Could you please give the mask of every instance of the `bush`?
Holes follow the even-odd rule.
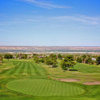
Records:
[[[62,59],[61,66],[63,70],[68,70],[69,68],[73,68],[73,67],[76,63],[76,61],[75,63],[72,55],[69,55],[65,57],[63,61]]]
[[[97,56],[96,62],[98,66],[100,63],[100,56],[98,58]]]
[[[5,59],[9,59],[8,60],[13,58],[13,55],[9,54],[5,54],[4,57]]]
[[[88,59],[87,57],[85,63],[88,64],[92,64],[92,58],[88,57]]]
[[[62,60],[60,59],[62,59],[62,55],[60,54],[58,54],[58,59]]]
[[[82,58],[80,57],[78,57],[77,60],[78,63],[82,63]]]

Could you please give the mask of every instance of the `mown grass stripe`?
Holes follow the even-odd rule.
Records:
[[[32,65],[36,74],[36,75],[40,76],[41,75],[36,65],[32,63]]]
[[[24,62],[25,65],[23,66],[25,66],[23,72],[25,74],[27,74],[27,70],[28,64],[27,62]]]
[[[37,64],[33,62],[32,62],[35,67],[37,68],[38,72],[41,76],[47,76],[47,72],[42,66]]]
[[[24,65],[24,63],[22,61],[20,65],[19,65],[17,70],[15,71],[14,75],[19,75],[20,68],[21,69]]]
[[[16,67],[11,70],[9,74],[10,75],[14,75],[16,71],[17,69],[18,71],[20,64],[21,66],[21,62],[18,66],[17,64]]]
[[[18,64],[16,64],[14,68],[8,70],[5,74],[6,75],[11,75],[13,73],[15,73],[13,72],[19,68],[17,67],[21,64],[20,63],[19,61]]]
[[[31,71],[30,62],[28,62],[28,64],[27,71],[28,75],[32,75]]]
[[[22,68],[20,68],[18,73],[19,75],[23,74],[23,71],[25,67],[24,61],[23,63],[20,67]]]
[[[33,67],[33,65],[30,61],[29,67],[30,65],[31,75],[34,75],[32,76],[36,75],[35,71]]]

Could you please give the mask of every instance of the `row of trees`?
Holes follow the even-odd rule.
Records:
[[[27,59],[27,54],[19,54],[15,55],[9,54],[4,54],[0,55],[0,63],[4,62],[3,61],[3,57],[4,58],[9,60],[10,59]]]
[[[83,63],[90,64],[94,64],[95,63],[94,60],[93,61],[91,56],[83,55],[78,57],[77,57],[76,61],[79,63]]]
[[[37,63],[44,63],[48,65],[49,65],[54,68],[58,66],[57,63],[57,58],[55,54],[50,54],[52,55],[44,56],[34,55],[33,58],[34,56],[34,61]]]
[[[27,59],[27,54],[18,54],[14,55],[10,54],[6,54],[5,53],[4,58],[9,60],[10,59]]]
[[[6,54],[2,55],[4,56],[0,55],[0,62],[3,62],[3,58],[10,60],[8,59],[14,59],[12,58],[17,59],[25,59],[34,58],[34,61],[37,63],[44,63],[51,66],[51,67],[56,68],[58,65],[58,60],[61,64],[61,66],[63,70],[76,70],[72,67],[77,63],[82,63],[91,64],[95,64],[99,65],[100,63],[100,56],[96,55],[71,55],[63,54],[65,55],[59,54],[35,54],[31,55],[25,54],[12,54],[14,55],[10,54]]]
[[[43,56],[45,57],[41,56],[38,56],[38,55],[34,57],[35,62],[38,63],[44,63],[48,65],[52,65],[52,67],[57,67],[58,65],[58,61],[57,63],[58,59],[59,59],[61,63],[61,66],[63,70],[69,70],[73,71],[76,70],[72,67],[77,63],[81,63],[90,64],[95,64],[99,65],[100,63],[100,56],[88,55],[65,55],[57,54],[59,55],[51,54],[48,56]]]
[[[52,68],[56,68],[58,65],[58,58],[60,60],[62,69],[64,70],[73,70],[73,66],[77,63],[74,61],[74,57],[72,55],[68,55],[63,58],[59,53],[59,55],[51,54],[47,56],[42,56],[34,55],[34,61],[37,63],[44,63],[51,66]],[[70,69],[70,68],[71,68],[72,69]],[[75,69],[74,68],[74,70],[75,70]]]

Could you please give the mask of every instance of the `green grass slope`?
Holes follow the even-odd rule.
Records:
[[[100,66],[99,65],[95,65],[83,64],[79,63],[77,64],[73,67],[79,71],[79,72],[88,73],[100,73]]]

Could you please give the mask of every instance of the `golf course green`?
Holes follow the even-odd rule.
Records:
[[[79,95],[84,93],[84,89],[83,89],[80,87],[72,84],[60,82],[51,80],[41,79],[27,79],[25,80],[18,80],[12,81],[7,84],[8,89],[9,89],[19,92],[30,95],[37,96],[72,96]]]

